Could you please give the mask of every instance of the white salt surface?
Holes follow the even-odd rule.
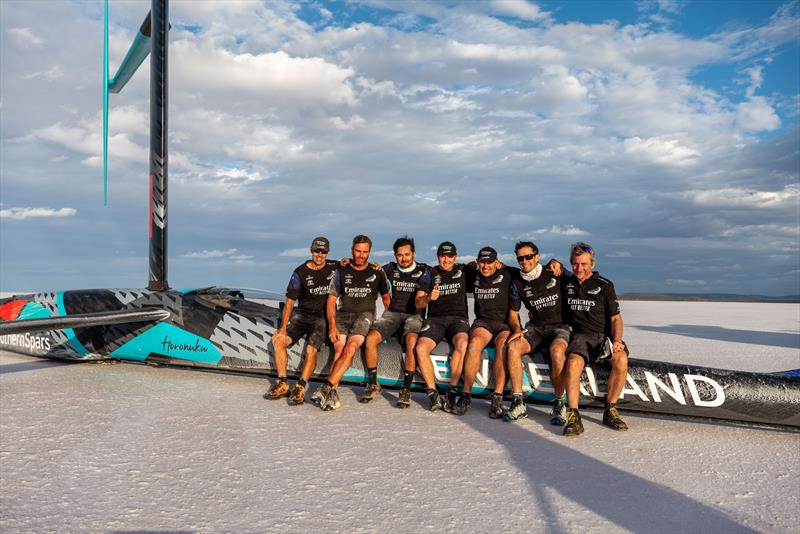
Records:
[[[395,391],[366,406],[355,401],[359,388],[341,388],[342,409],[324,413],[309,404],[298,407],[260,398],[266,381],[251,377],[128,364],[67,364],[0,352],[0,532],[294,532],[313,531],[380,532],[798,532],[800,515],[800,433],[783,429],[625,413],[631,430],[619,434],[599,425],[600,412],[584,411],[585,435],[568,441],[546,420],[544,407],[529,407],[530,419],[515,424],[488,419],[486,402],[478,400],[464,417],[425,412],[417,402],[404,412],[394,408]],[[626,337],[633,356],[752,371],[773,371],[800,367],[800,305],[624,302]]]

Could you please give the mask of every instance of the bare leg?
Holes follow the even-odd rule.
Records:
[[[366,338],[365,347],[365,359],[367,368],[375,368],[378,364],[378,347],[382,340],[382,336],[380,332],[376,330],[370,330]]]
[[[306,352],[301,374],[301,378],[308,381],[313,373],[316,367],[317,353],[318,352],[316,348],[308,346]]]
[[[362,335],[351,335],[347,338],[347,342],[341,354],[335,361],[331,370],[328,380],[334,387],[337,387],[341,379],[352,363],[355,354],[366,338]]]
[[[565,363],[566,359],[565,352],[567,348],[567,343],[561,339],[555,339],[550,345],[549,349],[551,361],[550,370],[551,379],[554,389],[554,398],[561,399],[564,394],[565,388],[566,368]]]
[[[467,393],[471,392],[472,387],[480,367],[481,357],[481,353],[491,339],[491,332],[481,327],[474,329],[468,339],[468,344],[466,348],[466,356],[463,361],[463,391]],[[457,349],[454,349],[451,359],[451,385],[457,385],[462,370],[455,371]],[[463,334],[458,334],[457,337]]]
[[[292,339],[286,335],[276,334],[272,339],[274,350],[274,354],[275,366],[278,376],[286,376],[287,372],[287,362],[288,360],[287,347],[292,344]]]
[[[431,389],[435,388],[435,377],[433,365],[430,359],[430,354],[437,344],[432,339],[425,337],[420,337],[417,342],[415,348],[416,362],[427,388]]]
[[[495,382],[494,393],[498,393],[502,395],[507,380],[507,376],[505,363],[506,343],[510,333],[509,331],[503,331],[496,335],[494,339],[495,349],[495,357],[492,369],[494,381]]]
[[[583,357],[576,353],[571,353],[567,359],[566,368],[566,388],[568,403],[568,407],[577,409],[579,405],[580,389],[580,377],[586,364]]]
[[[405,349],[404,370],[411,373],[415,373],[416,367],[415,349],[418,338],[418,333],[409,333],[404,337]]]
[[[609,375],[607,399],[608,403],[612,404],[617,402],[626,382],[627,377],[628,359],[624,351],[613,352],[611,362],[612,368]]]
[[[506,357],[508,372],[511,382],[513,393],[522,393],[523,377],[522,356],[530,352],[531,348],[529,343],[524,337],[520,337],[511,342],[506,349]]]

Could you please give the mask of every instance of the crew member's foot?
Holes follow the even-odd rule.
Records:
[[[304,398],[306,389],[302,384],[297,384],[292,388],[288,403],[295,405],[300,405],[304,403]]]
[[[614,430],[620,431],[624,431],[628,430],[628,426],[619,416],[616,404],[608,404],[604,412],[602,424]]]
[[[323,402],[322,401],[321,407],[323,411],[331,411],[340,408],[341,404],[336,388],[331,388],[328,394]]]
[[[402,388],[399,393],[396,406],[401,409],[410,407],[410,390],[407,388]]]
[[[443,400],[442,405],[443,410],[448,413],[452,413],[454,409],[456,403],[457,397],[457,390],[451,387],[447,391]]]
[[[458,398],[452,410],[452,413],[460,416],[465,414],[468,410],[471,404],[471,393],[462,393]]]
[[[503,417],[505,421],[516,421],[520,419],[523,419],[528,417],[526,405],[521,397],[514,397],[509,408],[505,413]]]
[[[282,398],[287,396],[289,392],[289,386],[286,380],[279,380],[269,388],[269,389],[263,396],[265,399],[274,400]]]
[[[376,383],[369,384],[359,400],[362,403],[369,403],[379,395],[382,389],[380,385]]]
[[[326,399],[330,391],[331,387],[326,383],[318,387],[312,395],[311,400],[316,406],[321,406],[323,399]]]
[[[442,400],[437,390],[433,389],[428,391],[429,407],[429,411],[436,411],[442,408]]]
[[[567,411],[567,420],[566,425],[564,428],[563,435],[567,437],[572,437],[580,435],[584,432],[584,428],[578,410],[570,407]]]
[[[495,393],[491,397],[491,402],[489,412],[489,417],[495,419],[501,418],[504,412],[502,404],[502,395]]]
[[[562,426],[566,424],[567,420],[566,408],[565,407],[562,399],[555,399],[553,402],[553,407],[550,414],[550,424],[555,425]]]

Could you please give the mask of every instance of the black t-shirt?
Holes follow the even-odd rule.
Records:
[[[502,267],[489,277],[485,277],[477,270],[473,279],[474,309],[476,318],[494,321],[506,322],[509,306],[518,311],[520,307],[520,296],[508,268]]]
[[[442,271],[438,265],[427,270],[419,279],[417,289],[430,294],[435,285],[439,285],[439,296],[437,300],[429,302],[428,307],[427,317],[458,316],[468,320],[467,297],[467,292],[471,291],[473,271],[468,269],[464,264],[455,264],[451,271]]]
[[[523,279],[520,268],[508,267],[513,279],[519,291],[520,297],[530,315],[529,323],[538,326],[546,326],[565,323],[566,319],[563,308],[562,281],[561,277],[556,276],[543,265],[539,277],[531,281]]]
[[[610,334],[610,318],[620,313],[617,296],[612,282],[595,272],[581,285],[574,274],[567,277],[563,280],[565,299],[569,311],[570,323],[577,332]]]
[[[307,262],[297,267],[292,274],[286,292],[286,297],[298,302],[297,306],[299,310],[321,316],[325,311],[325,306],[330,284],[336,264],[329,260],[321,269],[315,270],[308,267]]]
[[[355,269],[351,263],[346,266],[337,266],[327,294],[339,297],[338,311],[347,312],[370,312],[375,313],[376,307],[375,302],[378,296],[388,293],[389,289],[386,277],[383,271],[374,269],[368,266],[362,270]]]
[[[383,266],[384,271],[391,287],[392,296],[389,308],[390,311],[413,314],[418,312],[415,303],[415,296],[417,288],[417,282],[423,274],[429,267],[423,263],[417,263],[414,269],[409,272],[402,272],[396,262],[390,262]]]

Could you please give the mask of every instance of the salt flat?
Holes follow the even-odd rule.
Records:
[[[546,420],[544,407],[529,407],[531,419],[513,424],[488,419],[486,402],[478,401],[464,417],[425,412],[418,404],[403,412],[393,407],[395,391],[366,406],[355,401],[358,388],[342,388],[342,410],[324,413],[310,405],[294,407],[261,399],[266,381],[251,377],[128,364],[71,364],[2,353],[0,359],[0,528],[4,532],[62,532],[171,531],[186,532],[417,531],[655,532],[797,532],[800,513],[800,432],[783,429],[633,414],[625,416],[632,430],[618,434],[599,425],[600,412],[585,411],[585,436],[567,441]],[[634,357],[754,371],[770,372],[800,367],[800,304],[623,302],[626,338]]]

